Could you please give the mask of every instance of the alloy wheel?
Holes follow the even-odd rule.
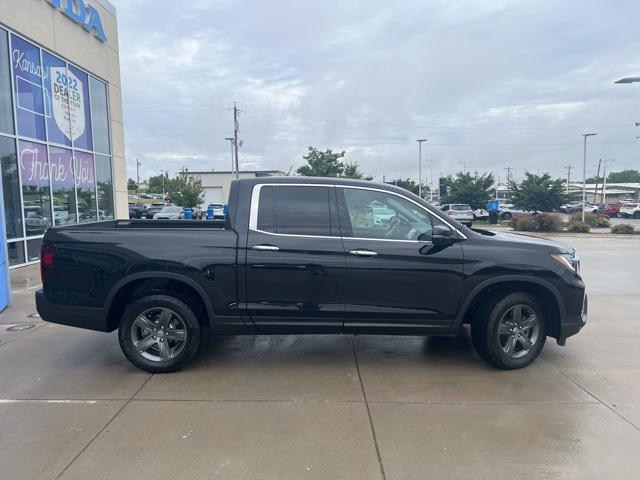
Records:
[[[508,309],[501,317],[498,328],[498,340],[503,353],[509,357],[515,359],[526,356],[535,346],[540,336],[540,321],[532,308],[523,304],[517,304]]]
[[[165,362],[174,358],[181,353],[185,346],[187,338],[186,322],[175,311],[164,307],[159,307],[146,310],[134,319],[131,329],[131,337],[133,345],[138,354],[150,361],[157,362]]]

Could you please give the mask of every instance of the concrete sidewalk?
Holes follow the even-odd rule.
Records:
[[[588,326],[562,348],[548,341],[541,359],[526,369],[508,372],[495,370],[477,359],[466,337],[451,339],[415,337],[345,336],[242,336],[211,339],[193,364],[176,374],[150,375],[131,366],[119,351],[116,334],[103,334],[46,324],[27,316],[34,312],[32,290],[14,295],[14,304],[0,316],[0,479],[15,479],[297,479],[541,479],[636,479],[640,470],[640,373],[637,279],[640,257],[627,254],[638,245],[637,240],[582,237],[565,239],[577,247],[583,258],[583,274],[589,290],[591,311]],[[35,329],[7,333],[6,325],[34,323]]]

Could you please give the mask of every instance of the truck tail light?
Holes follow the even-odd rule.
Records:
[[[55,248],[51,245],[43,242],[41,249],[41,279],[43,283],[50,278],[55,262]]]

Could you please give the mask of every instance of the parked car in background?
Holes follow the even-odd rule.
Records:
[[[225,220],[224,208],[224,204],[220,203],[210,203],[207,207],[207,211],[211,208],[213,208],[213,212],[214,220]]]
[[[512,204],[501,204],[500,209],[498,215],[500,220],[507,220],[505,221],[511,220],[514,216],[521,215],[531,215],[536,212],[522,210],[517,208]]]
[[[154,202],[152,203],[147,205],[146,214],[146,218],[151,219],[153,219],[154,215],[159,212],[164,208],[166,204],[163,202]]]
[[[128,206],[129,210],[129,219],[140,219],[146,216],[146,208],[144,204],[137,202],[129,202]]]
[[[622,202],[617,202],[609,204],[602,204],[598,205],[598,209],[597,214],[604,215],[610,217],[610,218],[617,217],[620,209],[624,203]]]
[[[640,203],[626,203],[620,208],[619,212],[619,216],[623,218],[631,218],[640,219]]]
[[[582,201],[574,201],[561,206],[559,209],[560,212],[570,214],[582,211],[583,205]],[[584,209],[585,213],[598,213],[598,205],[594,205],[587,202],[584,205]]]
[[[467,226],[471,226],[473,222],[474,218],[474,214],[472,208],[467,204],[444,204],[441,208],[448,216]]]
[[[184,209],[181,207],[173,205],[166,205],[157,213],[153,217],[154,220],[178,220],[184,218]]]
[[[489,213],[486,209],[481,208],[473,211],[474,219],[475,220],[484,220],[488,219],[489,215]]]

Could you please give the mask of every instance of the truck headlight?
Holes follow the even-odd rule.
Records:
[[[573,271],[580,274],[580,260],[578,256],[574,253],[567,253],[565,254],[551,254],[552,258],[560,263],[564,266]]]

